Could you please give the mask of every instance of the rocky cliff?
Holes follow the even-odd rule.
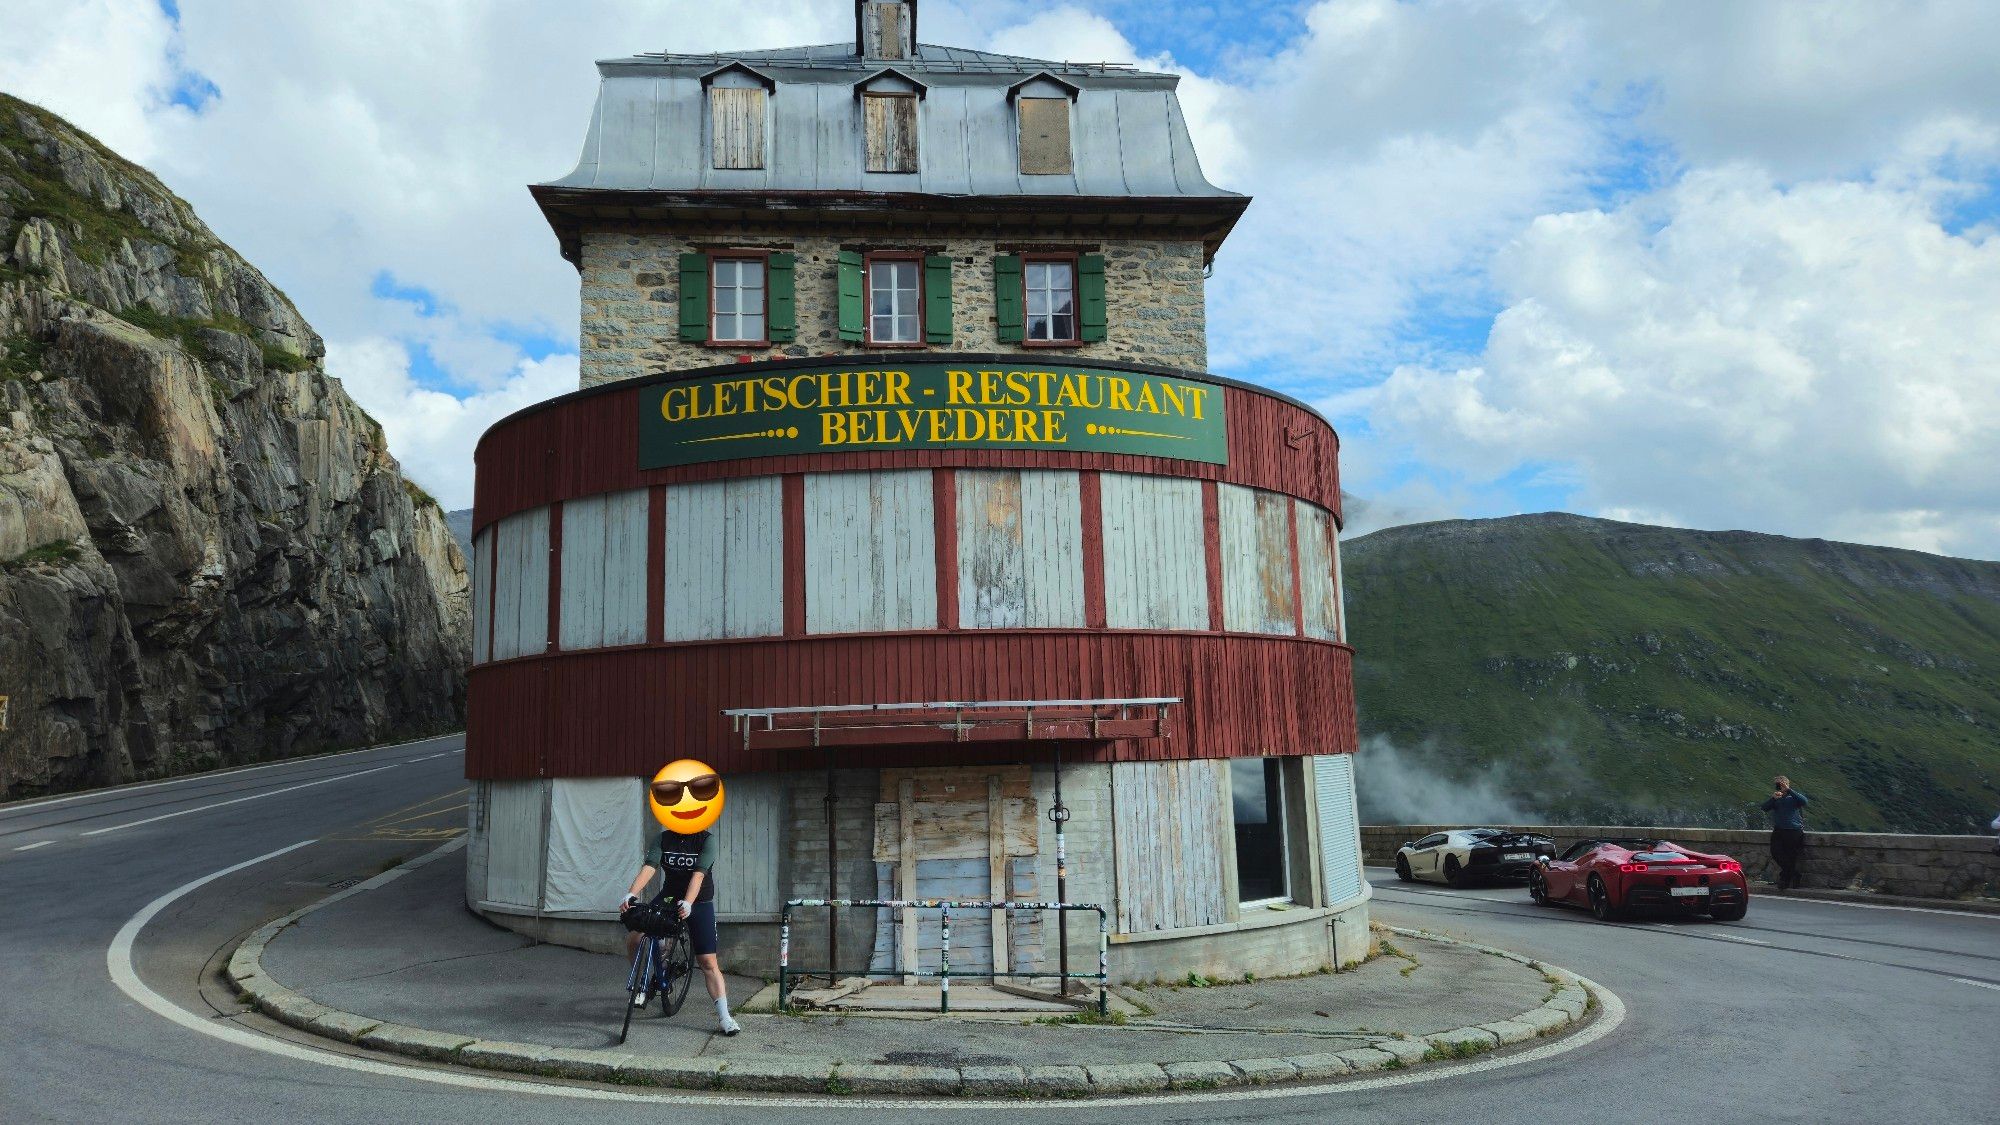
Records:
[[[1738,532],[1702,532],[1553,514],[1398,526],[1343,544],[1360,717],[1367,744],[1361,763],[1362,800],[1377,817],[1429,819],[1420,805],[1479,818],[1733,827],[1764,823],[1755,809],[1776,773],[1786,773],[1814,800],[1808,823],[1818,829],[1979,832],[2000,808],[2000,565],[1884,548]]]
[[[0,799],[279,757],[450,729],[462,722],[469,638],[466,564],[435,502],[402,477],[379,428],[322,369],[323,343],[283,294],[224,244],[158,180],[48,112],[0,94],[0,696],[7,696],[6,729],[0,733]]]

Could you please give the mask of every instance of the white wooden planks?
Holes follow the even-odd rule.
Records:
[[[493,553],[495,538],[494,530],[490,527],[483,530],[475,537],[473,545],[473,637],[472,660],[476,665],[490,659],[490,626],[494,586]]]
[[[1105,472],[1101,477],[1107,623],[1112,628],[1163,629],[1207,629],[1208,599],[1200,482],[1190,480]]]
[[[807,631],[815,633],[865,632],[929,629],[937,627],[936,559],[931,472],[923,470],[808,475],[805,479]]]
[[[956,475],[959,622],[963,628],[1040,628],[1085,626],[1081,515],[1078,479],[1073,471],[960,471]]]
[[[1229,890],[1224,875],[1225,852],[1217,844],[1233,833],[1218,772],[1227,762],[1212,760],[1118,763],[1111,766],[1115,830],[1117,898],[1116,928],[1125,934],[1220,924],[1228,919]]]
[[[766,90],[762,88],[730,88],[720,85],[710,87],[712,166],[716,169],[762,169],[765,163]]]
[[[781,481],[776,476],[673,486],[666,491],[664,637],[669,641],[781,635],[783,631],[783,530]]]
[[[783,851],[785,794],[783,774],[746,774],[731,776],[726,783],[724,811],[716,825],[718,852],[716,869],[718,914],[776,916],[782,908],[784,896],[780,892],[780,857]]]
[[[1232,631],[1291,634],[1295,633],[1292,558],[1289,517],[1290,498],[1280,494],[1222,483],[1218,488],[1225,629]]]
[[[566,501],[563,512],[560,636],[563,649],[579,649],[642,643],[645,639],[648,495],[644,489]]]
[[[1300,587],[1306,636],[1325,640],[1339,640],[1339,608],[1334,572],[1334,544],[1337,533],[1332,513],[1303,500],[1295,500],[1298,529]]]
[[[1344,642],[1348,640],[1346,629],[1348,620],[1345,612],[1344,589],[1344,576],[1337,527],[1329,531],[1334,575],[1334,603],[1338,626],[1338,640]]]
[[[1312,758],[1318,817],[1319,845],[1324,884],[1325,905],[1334,905],[1361,894],[1364,887],[1352,755],[1323,755]]]
[[[494,660],[545,652],[548,639],[549,557],[550,511],[544,507],[506,517],[496,524],[494,612],[492,647]]]
[[[485,895],[489,902],[539,909],[547,787],[547,781],[538,779],[522,781],[494,781],[490,783],[488,813],[488,871]]]

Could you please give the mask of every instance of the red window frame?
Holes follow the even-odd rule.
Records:
[[[1022,346],[1026,348],[1075,348],[1083,346],[1081,331],[1080,253],[1073,252],[1020,253],[1023,267],[1021,273]],[[1069,339],[1037,340],[1028,337],[1032,321],[1027,298],[1028,265],[1033,263],[1065,263],[1071,268],[1072,318],[1072,335]]]
[[[770,250],[745,249],[741,250],[711,250],[705,252],[708,260],[708,338],[704,346],[727,349],[757,348],[770,347]],[[762,339],[720,339],[716,337],[716,303],[715,264],[721,260],[738,261],[756,260],[763,262],[764,272],[762,323],[764,330]]]
[[[869,348],[891,350],[919,350],[927,348],[926,300],[925,253],[918,251],[878,251],[863,253],[863,344]],[[876,261],[907,261],[915,263],[917,271],[916,311],[918,339],[911,342],[889,341],[877,341],[873,334],[872,271]]]

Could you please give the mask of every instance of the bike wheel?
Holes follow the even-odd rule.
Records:
[[[628,975],[628,984],[620,1033],[617,1041],[621,1045],[626,1042],[633,1013],[639,995],[652,975],[653,967],[650,960],[651,942],[642,940],[634,956],[632,967]]]
[[[660,967],[661,983],[661,1001],[664,1013],[669,1017],[675,1015],[681,1008],[689,991],[694,970],[691,946],[687,935],[684,931],[662,941],[663,948]]]

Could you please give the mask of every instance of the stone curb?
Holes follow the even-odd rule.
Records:
[[[1189,1062],[1076,1065],[930,1067],[846,1064],[796,1058],[686,1059],[641,1055],[616,1049],[591,1050],[487,1040],[393,1024],[331,1009],[273,980],[263,970],[262,952],[279,933],[307,914],[348,896],[363,884],[267,924],[249,935],[227,959],[227,978],[260,1012],[281,1023],[325,1038],[389,1054],[480,1069],[555,1078],[680,1089],[883,1095],[1061,1098],[1322,1081],[1462,1058],[1558,1033],[1580,1022],[1596,1003],[1576,976],[1524,956],[1419,930],[1387,927],[1397,935],[1459,945],[1520,963],[1556,981],[1543,1004],[1505,1020],[1328,1054]],[[435,859],[454,846],[449,844],[385,875],[392,876]]]

